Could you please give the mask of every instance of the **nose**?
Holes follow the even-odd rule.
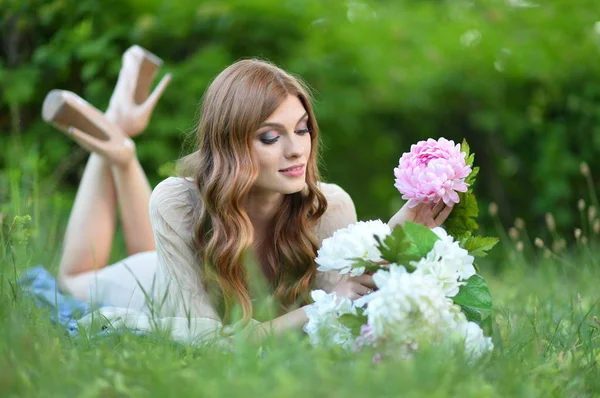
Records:
[[[303,156],[305,150],[304,145],[302,142],[302,137],[296,134],[292,134],[287,142],[284,154],[286,158],[298,158]]]

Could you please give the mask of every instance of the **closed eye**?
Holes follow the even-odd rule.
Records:
[[[274,134],[285,134],[285,128],[282,124],[270,122],[265,122],[261,124],[260,128],[265,127],[270,127],[273,129],[263,132],[259,138],[262,143],[268,145],[273,144],[279,140],[280,136]],[[308,129],[308,116],[306,113],[298,120],[297,126],[302,127],[302,128],[294,130],[295,134],[303,135],[309,133],[307,134],[312,134],[312,130]]]
[[[261,136],[260,141],[265,144],[273,144],[279,140],[280,136],[277,136],[272,138],[262,137]]]

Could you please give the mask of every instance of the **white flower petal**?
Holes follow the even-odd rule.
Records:
[[[357,276],[363,274],[365,270],[364,267],[353,269],[353,258],[360,258],[367,261],[381,261],[381,254],[376,246],[375,234],[382,239],[392,232],[388,225],[379,220],[373,221],[360,221],[345,228],[335,231],[333,236],[324,240],[320,249],[318,250],[315,262],[319,265],[317,270],[325,272],[335,270],[343,274],[350,272],[352,276]]]
[[[303,329],[308,335],[311,342],[314,346],[332,344],[339,345],[346,349],[353,348],[354,340],[351,330],[344,325],[339,320],[340,316],[346,314],[357,315],[356,309],[348,297],[337,297],[336,292],[328,294],[321,290],[315,290],[310,293],[315,303],[302,307],[310,320],[304,325]]]

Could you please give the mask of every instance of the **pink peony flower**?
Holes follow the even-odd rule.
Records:
[[[439,140],[429,139],[411,146],[410,152],[403,154],[399,161],[399,166],[394,169],[396,187],[402,195],[403,199],[408,200],[408,206],[412,208],[421,203],[437,203],[441,200],[447,205],[452,205],[459,202],[458,192],[466,192],[468,187],[464,180],[472,171],[470,166],[466,165],[465,153],[460,151],[460,145],[441,137]]]

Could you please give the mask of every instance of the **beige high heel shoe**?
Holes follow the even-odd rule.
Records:
[[[162,60],[155,55],[139,46],[134,44],[122,56],[122,65],[117,82],[106,113],[109,118],[121,127],[125,134],[131,137],[139,135],[147,126],[154,108],[171,80],[171,74],[165,75],[150,95],[150,90],[152,82],[158,70],[162,64]]]
[[[134,92],[134,103],[138,105],[143,104],[148,99],[152,82],[163,63],[162,59],[138,45],[133,45],[124,53],[124,59],[130,51],[137,57],[141,59],[139,66],[138,78],[136,84]]]
[[[125,135],[119,126],[107,119],[103,113],[74,93],[63,90],[52,90],[47,95],[42,106],[42,118],[70,136],[84,148],[105,158],[115,165],[124,166],[130,163],[135,156],[135,145],[131,139]]]

